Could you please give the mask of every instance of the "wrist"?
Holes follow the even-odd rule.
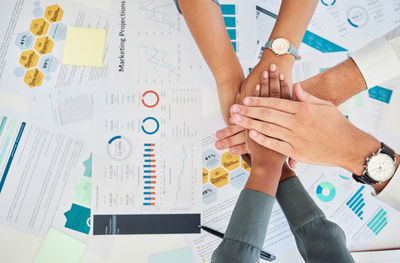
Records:
[[[271,49],[267,48],[266,47],[263,51],[262,58],[261,56],[260,63],[264,66],[270,67],[268,66],[273,63],[277,64],[280,71],[284,70],[285,69],[290,69],[291,72],[291,70],[295,61],[295,57],[291,54],[278,55],[274,53]]]
[[[295,170],[294,172],[291,168],[290,170],[289,166],[286,164],[285,163],[282,169],[282,174],[280,180],[280,182],[282,182],[292,177],[295,177],[296,175]]]
[[[366,161],[366,158],[377,152],[381,148],[381,143],[376,139],[368,134],[364,133],[354,138],[353,137],[354,144],[349,147],[351,147],[348,155],[346,159],[343,163],[342,167],[356,175],[361,176],[365,168],[364,166]]]
[[[250,176],[249,177],[244,188],[264,193],[274,197],[276,193],[282,169],[282,165],[275,163],[271,163],[270,166],[260,166],[256,164],[252,164]]]

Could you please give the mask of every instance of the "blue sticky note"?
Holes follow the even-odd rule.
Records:
[[[151,255],[149,257],[149,263],[191,263],[192,261],[191,253],[190,249],[187,247],[185,248],[179,249],[165,252],[157,254]]]
[[[65,227],[85,234],[89,234],[90,230],[90,218],[91,210],[88,208],[73,203],[70,210],[64,213],[64,214],[67,219],[67,223],[66,221]]]

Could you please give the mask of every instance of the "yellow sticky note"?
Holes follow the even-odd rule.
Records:
[[[83,66],[98,67],[102,67],[105,47],[106,37],[106,30],[100,29],[83,28],[75,27],[68,27],[67,31],[64,51],[63,64]]]
[[[62,263],[79,263],[86,249],[87,244],[73,238],[55,229],[51,228],[48,232],[33,262],[36,263],[55,263],[53,262]]]

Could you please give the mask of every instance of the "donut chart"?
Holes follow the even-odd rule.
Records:
[[[149,108],[153,108],[157,106],[159,104],[160,98],[157,92],[156,92],[152,90],[149,90],[144,93],[143,92],[142,99],[142,103],[145,107]]]
[[[358,6],[353,6],[355,7],[350,8],[347,14],[347,20],[350,25],[355,28],[358,28],[363,26],[367,24],[369,20],[369,18],[368,11],[363,8]]]
[[[324,202],[329,202],[333,200],[336,194],[336,192],[335,188],[332,183],[327,182],[323,182],[319,184],[316,189],[316,194],[319,200],[323,201]]]

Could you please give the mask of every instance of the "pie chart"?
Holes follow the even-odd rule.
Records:
[[[316,189],[317,198],[324,202],[329,202],[333,200],[335,196],[336,192],[335,188],[332,183],[327,182],[323,182],[319,184]]]

